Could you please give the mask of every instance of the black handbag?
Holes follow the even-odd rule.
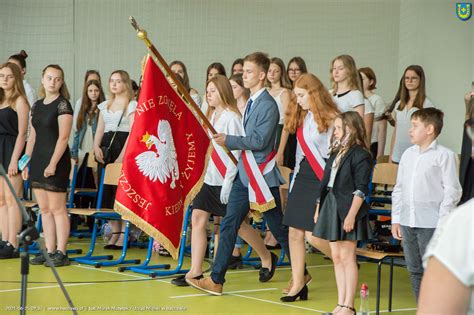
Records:
[[[125,110],[125,108],[121,116],[116,129],[108,146],[100,146],[100,148],[103,154],[103,160],[105,165],[108,164],[113,163],[111,151],[111,147],[115,138],[116,135],[121,122],[124,116]],[[100,162],[96,160],[98,159],[95,160],[98,162]]]

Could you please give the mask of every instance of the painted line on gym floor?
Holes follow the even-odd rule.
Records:
[[[224,293],[222,294],[225,295],[232,295],[235,293],[248,293],[253,292],[268,291],[277,290],[277,288],[267,288],[263,289],[258,289],[246,290],[232,291]],[[201,296],[208,296],[211,294],[207,293],[202,293],[204,294],[195,294],[176,296],[170,296],[169,298],[177,299],[178,298],[196,297]]]
[[[249,269],[251,270],[246,270],[230,271],[226,272],[226,274],[245,273],[257,271],[259,271],[259,269]],[[320,265],[308,266],[306,267],[307,269],[329,267],[333,267],[333,264],[329,264],[325,265]],[[289,267],[278,267],[277,266],[276,271],[281,270],[291,270],[291,267],[287,266]],[[253,267],[251,266],[245,265],[247,266],[245,267]]]
[[[81,268],[89,270],[99,271],[109,273],[136,278],[143,279],[147,279],[164,283],[170,283],[170,281],[162,280],[154,278],[156,279],[154,279],[148,276],[143,276],[131,274],[124,272],[113,271],[99,268],[85,266],[80,264],[78,265],[71,265],[74,267]]]
[[[314,309],[298,306],[291,304],[287,303],[283,303],[269,300],[262,299],[254,297],[237,294],[230,294],[230,295],[243,298],[250,299],[262,302],[288,307],[300,309],[315,312],[323,313],[327,312],[325,311]]]
[[[44,289],[55,288],[60,288],[60,286],[58,285],[53,285],[51,286],[33,287],[28,287],[28,290]],[[78,286],[87,285],[100,284],[98,283],[80,283],[76,284],[66,284],[64,285],[65,287]],[[19,289],[14,289],[0,290],[0,293],[13,292],[21,291],[21,288],[17,288]]]
[[[391,312],[401,312],[417,310],[417,308],[407,308],[403,309],[392,309]],[[387,313],[390,311],[386,310],[380,310],[379,313]],[[376,313],[376,311],[370,311],[369,314]]]

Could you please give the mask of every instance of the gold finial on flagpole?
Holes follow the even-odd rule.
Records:
[[[149,49],[152,45],[147,36],[147,32],[141,28],[140,27],[137,22],[133,16],[131,16],[130,15],[129,20],[132,26],[137,32],[137,37],[138,37],[144,41],[148,48],[149,46]]]

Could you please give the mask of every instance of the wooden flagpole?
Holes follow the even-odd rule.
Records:
[[[140,27],[133,16],[130,16],[129,19],[131,24],[137,32],[137,36],[142,39],[148,48],[156,58],[160,64],[171,78],[176,85],[179,93],[183,96],[187,103],[192,107],[194,111],[199,117],[204,124],[203,128],[206,128],[210,130],[212,134],[217,134],[217,132],[204,114],[192,98],[182,83],[177,79],[164,59],[155,47],[147,37],[147,32]],[[225,147],[223,147],[229,157],[234,164],[238,163],[236,159],[232,153]]]

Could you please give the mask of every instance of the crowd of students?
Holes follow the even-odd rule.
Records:
[[[292,275],[280,301],[289,302],[308,299],[308,285],[312,279],[305,266],[305,239],[333,260],[339,300],[331,313],[353,314],[358,275],[355,251],[357,242],[373,238],[366,201],[374,163],[385,151],[387,123],[395,125],[389,152],[389,162],[399,164],[397,180],[393,193],[392,228],[393,237],[402,241],[413,289],[417,299],[423,272],[422,259],[428,244],[440,222],[460,201],[465,202],[473,197],[472,143],[465,135],[461,160],[461,174],[457,171],[456,154],[436,141],[443,127],[444,114],[432,104],[426,95],[424,70],[420,65],[410,65],[403,73],[397,93],[390,107],[375,92],[378,81],[371,67],[358,68],[350,55],[339,55],[330,62],[330,90],[322,83],[327,77],[309,73],[302,57],[293,57],[286,68],[282,59],[256,52],[234,62],[228,79],[224,66],[217,62],[210,64],[206,74],[206,89],[203,98],[190,84],[185,64],[180,61],[170,62],[170,67],[218,132],[212,139],[215,152],[227,147],[240,162],[235,167],[231,161],[216,161],[226,154],[214,154],[208,164],[203,187],[193,202],[191,252],[191,268],[188,273],[172,280],[178,286],[190,285],[215,295],[222,295],[226,271],[241,262],[240,249],[244,240],[255,249],[261,260],[259,281],[266,282],[274,276],[278,256],[268,250],[258,232],[249,223],[253,182],[250,178],[263,178],[258,187],[270,192],[275,206],[262,211],[272,237],[285,251],[291,263]],[[27,54],[22,50],[0,66],[0,161],[19,195],[24,181],[28,179],[41,211],[47,251],[56,267],[70,264],[66,251],[70,228],[66,205],[66,193],[72,159],[81,165],[88,153],[94,151],[99,173],[107,163],[122,162],[135,111],[137,95],[127,71],[113,71],[108,79],[109,97],[105,97],[99,71],[86,71],[82,93],[73,110],[62,67],[48,64],[43,70],[38,98],[25,79]],[[21,229],[21,216],[12,196],[3,179],[0,183],[0,219],[2,236],[0,259],[18,258],[17,232]],[[205,278],[202,267],[207,244],[206,229],[210,215],[223,218],[214,221],[220,228],[220,240],[210,276]],[[276,165],[284,165],[294,170],[286,210],[281,208],[279,187],[284,181]],[[125,224],[110,221],[113,233],[105,249],[122,249]],[[466,135],[472,133],[473,117],[472,92],[466,95]],[[109,186],[104,193],[104,206],[112,208],[115,191]],[[17,163],[23,155],[32,160],[20,173]],[[250,167],[251,163],[271,165],[263,173]],[[46,264],[46,259],[40,254],[31,260],[31,264]],[[71,151],[67,144],[71,137]]]

